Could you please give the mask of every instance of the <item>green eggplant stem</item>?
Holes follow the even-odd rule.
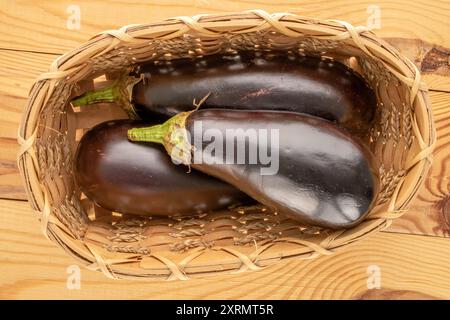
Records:
[[[118,81],[115,81],[114,83],[107,87],[97,90],[87,92],[79,97],[71,101],[72,105],[76,106],[87,105],[104,102],[112,103],[113,102],[118,102],[120,99],[120,86]]]
[[[164,138],[167,134],[168,130],[166,123],[163,123],[149,127],[139,128],[135,128],[128,130],[128,139],[132,141],[152,142],[162,144],[164,144]]]
[[[131,141],[142,142],[152,142],[162,144],[172,159],[184,164],[190,165],[191,155],[191,146],[187,137],[187,133],[185,127],[186,119],[194,110],[180,113],[172,117],[162,124],[146,127],[129,129],[127,132],[128,139]]]
[[[164,139],[168,134],[170,127],[166,121],[165,123],[148,127],[137,128],[129,129],[127,133],[129,140],[137,142],[150,142],[162,144],[164,145]]]
[[[196,107],[193,110],[179,113],[172,117],[162,124],[146,127],[129,129],[127,133],[129,141],[151,142],[163,144],[168,153],[173,156],[172,150],[175,148],[182,156],[188,156],[182,153],[189,153],[192,148],[187,137],[187,133],[185,128],[186,120],[191,113],[199,109],[205,100],[209,97],[210,92],[198,102],[194,99],[193,104]],[[186,164],[186,158],[182,160]]]

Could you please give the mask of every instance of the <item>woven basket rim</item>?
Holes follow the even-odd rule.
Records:
[[[399,184],[391,200],[388,212],[381,213],[368,222],[366,228],[335,232],[318,244],[305,242],[300,245],[307,248],[306,253],[295,253],[284,255],[278,258],[283,259],[296,257],[309,258],[324,254],[329,254],[390,225],[393,219],[399,217],[418,191],[431,165],[431,155],[436,138],[435,130],[425,84],[421,82],[420,74],[414,64],[396,50],[365,27],[354,27],[346,22],[335,20],[318,20],[287,13],[276,13],[270,14],[260,9],[235,13],[198,15],[193,17],[178,17],[153,23],[125,26],[117,30],[110,30],[100,33],[84,44],[57,58],[51,65],[49,71],[39,76],[30,91],[28,102],[19,127],[18,140],[20,147],[17,160],[28,198],[34,210],[40,214],[44,234],[91,269],[100,270],[111,278],[133,278],[142,279],[143,275],[122,273],[115,268],[125,261],[112,261],[105,259],[93,248],[76,239],[71,238],[67,228],[51,214],[51,208],[46,192],[38,182],[38,162],[36,158],[36,137],[39,113],[45,105],[58,82],[70,78],[86,67],[83,62],[114,49],[117,45],[145,41],[175,38],[193,30],[205,37],[215,37],[223,33],[243,33],[273,29],[280,33],[289,37],[300,37],[306,34],[310,37],[346,41],[369,56],[377,58],[387,69],[410,89],[411,104],[414,108],[414,121],[414,132],[420,144],[420,149],[408,165],[408,172],[411,183],[406,187]],[[181,266],[170,261],[163,261],[168,271],[167,279],[187,279],[190,274]],[[261,268],[256,264],[258,256],[250,258],[232,251],[232,256],[243,265],[237,271],[255,270]],[[147,273],[145,277],[162,278]]]

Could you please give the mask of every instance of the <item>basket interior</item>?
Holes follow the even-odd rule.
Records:
[[[185,260],[198,250],[209,249],[208,258],[196,257],[195,263],[189,263],[191,273],[203,273],[215,269],[220,263],[222,270],[239,268],[243,258],[236,259],[237,254],[248,256],[257,254],[259,266],[270,264],[284,255],[302,255],[311,256],[321,249],[311,250],[311,246],[340,238],[333,247],[338,247],[352,241],[356,235],[363,236],[377,213],[387,211],[398,182],[405,176],[405,165],[408,159],[418,152],[412,125],[413,108],[410,103],[409,88],[401,82],[379,62],[369,57],[349,40],[323,40],[310,36],[292,38],[271,29],[264,31],[241,33],[224,33],[219,36],[200,36],[193,31],[169,40],[140,40],[126,46],[119,45],[98,57],[89,59],[85,63],[87,71],[59,81],[52,94],[40,113],[36,144],[40,184],[47,190],[52,212],[67,233],[66,249],[70,249],[71,237],[87,244],[108,259],[123,259],[128,262],[118,267],[124,275],[132,269],[135,274],[137,265],[148,274],[169,275],[166,259],[187,264]],[[334,231],[301,225],[261,206],[238,208],[197,216],[177,218],[158,218],[124,215],[106,210],[97,206],[80,192],[74,180],[72,162],[78,141],[87,130],[97,124],[109,120],[127,118],[127,114],[117,105],[112,103],[77,107],[72,107],[68,101],[86,91],[104,86],[123,74],[128,73],[133,66],[144,62],[157,61],[168,64],[172,59],[201,57],[212,54],[232,54],[243,50],[256,51],[264,55],[281,50],[297,55],[315,56],[344,63],[362,75],[376,93],[378,104],[375,120],[369,131],[360,138],[374,153],[379,163],[380,191],[374,209],[364,222],[350,230]],[[216,249],[232,251],[229,261]],[[297,244],[307,241],[310,245],[302,247]],[[83,257],[79,250],[72,249],[73,253]],[[214,263],[215,252],[220,262]]]

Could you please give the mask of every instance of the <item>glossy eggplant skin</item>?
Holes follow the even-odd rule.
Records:
[[[201,109],[214,108],[257,110],[278,110],[305,113],[337,122],[354,131],[364,130],[374,117],[376,102],[374,93],[359,75],[343,64],[333,61],[324,61],[319,58],[298,56],[292,57],[282,53],[275,54],[271,57],[259,58],[251,53],[243,52],[235,56],[222,56],[216,55],[208,56],[196,62],[185,59],[175,60],[169,65],[144,65],[140,71],[145,80],[135,85],[132,93],[134,108],[142,118],[148,118],[150,114],[160,114],[170,116],[193,109],[192,103],[194,99],[199,100],[210,93],[209,98],[202,104]]]
[[[203,133],[211,129],[220,131],[228,144],[226,129],[241,129],[247,154],[256,140],[246,139],[246,131],[264,129],[267,133],[277,129],[279,134],[278,147],[270,141],[270,154],[278,154],[278,171],[272,175],[261,175],[262,162],[247,164],[226,163],[225,152],[203,152],[203,158],[200,162],[195,157],[191,167],[214,176],[235,186],[256,200],[281,213],[286,214],[292,218],[307,224],[336,229],[351,227],[361,221],[372,206],[378,190],[378,181],[374,157],[366,148],[354,140],[348,133],[329,121],[307,115],[289,112],[229,110],[210,109],[194,111],[186,119],[185,126],[190,135],[190,143],[198,150],[204,150],[213,140],[203,139],[201,146],[196,145],[195,137],[199,138],[199,131],[195,132],[196,124],[201,123]],[[259,151],[259,145],[253,145]]]
[[[117,120],[103,123],[89,130],[82,138],[78,147],[75,159],[75,175],[77,183],[86,196],[102,207],[114,211],[128,214],[173,216],[180,215],[186,215],[226,208],[231,205],[249,201],[248,197],[233,187],[221,181],[194,170],[188,174],[187,167],[173,164],[162,146],[155,144],[133,143],[127,140],[127,130],[134,127],[140,127],[147,125],[137,121],[125,120]]]

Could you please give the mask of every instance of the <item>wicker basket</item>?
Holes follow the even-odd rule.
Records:
[[[19,131],[20,149],[18,163],[31,205],[39,213],[44,234],[89,268],[102,271],[110,278],[154,278],[171,280],[259,269],[282,260],[314,258],[321,254],[329,255],[386,227],[404,212],[419,188],[430,166],[435,133],[425,86],[416,67],[407,59],[364,27],[354,27],[342,21],[323,21],[285,13],[270,14],[259,10],[246,12],[174,18],[151,24],[126,26],[118,30],[105,31],[78,48],[60,57],[52,64],[48,73],[42,74],[32,88]],[[121,108],[113,103],[77,108],[70,107],[69,101],[74,97],[114,79],[130,70],[130,66],[150,60],[165,60],[231,52],[238,50],[287,50],[303,55],[311,55],[343,62],[358,71],[376,92],[378,103],[376,120],[364,140],[380,162],[381,191],[374,208],[365,221],[352,229],[335,231],[299,225],[263,207],[237,208],[205,215],[175,219],[126,216],[97,207],[78,190],[73,177],[72,160],[77,143],[85,130],[102,121],[127,117]]]

